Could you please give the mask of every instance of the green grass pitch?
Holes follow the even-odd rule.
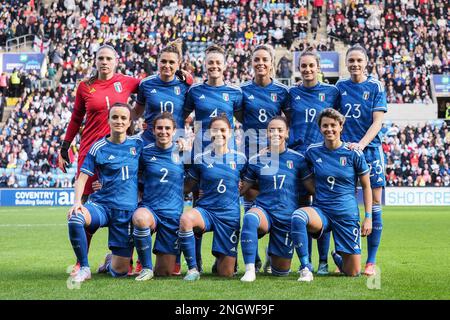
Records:
[[[69,289],[66,281],[69,277],[65,269],[76,261],[68,237],[66,222],[67,207],[0,207],[0,299],[173,299],[180,300],[203,299],[276,299],[280,300],[341,299],[450,299],[450,212],[448,207],[384,207],[384,229],[378,259],[381,277],[367,286],[368,277],[347,278],[333,275],[321,277],[316,276],[312,283],[297,283],[299,260],[294,256],[291,274],[287,277],[279,278],[268,275],[258,275],[255,283],[242,283],[238,280],[243,273],[244,266],[241,253],[239,257],[239,274],[232,279],[222,279],[210,273],[213,258],[210,252],[211,244],[211,234],[204,235],[203,256],[205,271],[200,280],[194,283],[183,282],[181,277],[159,278],[143,283],[136,282],[133,278],[123,279],[113,279],[106,275],[93,274],[93,279],[81,285],[80,289]],[[107,229],[101,229],[93,238],[90,256],[91,269],[95,270],[107,251]],[[260,256],[264,257],[263,250],[269,238],[260,239]],[[314,243],[312,260],[317,268],[317,250]],[[363,262],[366,256],[365,242],[363,238]],[[331,272],[335,267],[330,256],[329,263]],[[187,265],[182,265],[184,274]]]

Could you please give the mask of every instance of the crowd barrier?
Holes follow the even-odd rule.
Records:
[[[74,200],[74,188],[64,188],[60,189],[52,188],[41,189],[31,188],[25,188],[23,189],[0,189],[0,206],[69,206],[73,204]],[[450,206],[450,187],[433,188],[421,187],[387,187],[383,192],[382,203],[387,206]],[[363,204],[362,191],[359,187],[357,194],[359,204]]]

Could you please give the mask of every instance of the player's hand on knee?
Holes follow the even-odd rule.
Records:
[[[69,209],[68,213],[68,217],[66,218],[70,219],[70,217],[74,215],[75,216],[79,214],[83,214],[84,215],[85,210],[84,206],[80,203],[76,203]]]
[[[361,230],[361,235],[362,237],[369,236],[371,234],[372,230],[372,219],[368,218],[365,218],[362,225]]]
[[[102,185],[99,180],[97,180],[92,183],[92,187],[95,192],[100,190],[102,187]]]

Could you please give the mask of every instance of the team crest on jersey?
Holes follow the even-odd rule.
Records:
[[[92,94],[96,92],[96,89],[92,87],[89,89],[89,93]]]
[[[286,163],[288,168],[291,169],[294,167],[293,162],[292,160],[287,160],[287,162]]]
[[[174,87],[174,91],[176,95],[180,95],[181,91],[180,87],[179,86],[175,86],[177,87]]]
[[[340,157],[340,162],[341,166],[346,166],[347,164],[347,157]]]
[[[325,101],[325,94],[323,93],[319,93],[319,99],[321,102]]]
[[[227,93],[223,93],[222,97],[223,95],[223,100],[225,101],[229,101],[229,94]]]
[[[116,92],[120,93],[124,90],[122,90],[122,86],[120,82],[116,82],[114,83],[114,87],[116,91]]]
[[[363,98],[364,100],[368,100],[370,93],[367,91],[366,90],[363,94]]]
[[[236,162],[232,161],[230,161],[230,168],[233,170],[235,170],[237,166],[236,167]]]
[[[134,156],[137,154],[136,149],[135,147],[131,147],[130,150],[130,154]]]
[[[273,102],[277,102],[277,94],[276,93],[272,93],[271,95],[271,99]]]

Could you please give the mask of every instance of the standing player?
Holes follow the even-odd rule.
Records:
[[[271,274],[279,276],[285,276],[289,274],[293,250],[290,233],[292,212],[299,206],[298,188],[302,182],[313,192],[312,180],[308,178],[311,174],[303,156],[295,151],[287,148],[286,141],[289,137],[288,122],[284,117],[277,116],[269,122],[268,127],[269,148],[250,159],[246,170],[243,176],[243,184],[241,192],[246,192],[253,184],[258,184],[260,192],[256,199],[255,204],[244,216],[241,243],[246,272],[240,281],[251,282],[256,279],[255,264],[255,258],[257,249],[258,237],[270,233],[268,252],[271,264]]]
[[[253,80],[245,82],[240,86],[243,94],[242,113],[244,136],[244,144],[246,157],[250,159],[267,145],[267,124],[270,119],[283,113],[288,116],[286,108],[287,107],[288,87],[273,79],[272,78],[274,67],[274,53],[273,48],[269,45],[259,45],[252,51],[252,65],[255,75]],[[251,207],[258,193],[256,189],[250,188],[244,195],[244,211],[247,212]],[[257,251],[255,266],[257,272],[261,265],[261,260]],[[268,257],[265,258],[267,263]]]
[[[193,208],[182,214],[180,221],[179,240],[180,246],[189,268],[184,280],[193,281],[200,278],[197,262],[194,232],[214,232],[212,251],[217,260],[217,272],[220,276],[233,277],[237,254],[240,223],[239,183],[242,170],[246,162],[245,155],[237,152],[229,147],[229,141],[232,137],[232,128],[227,115],[223,114],[212,119],[209,126],[211,139],[213,143],[213,148],[197,155],[195,160],[188,172],[185,191],[187,193],[191,191],[194,185],[198,185],[202,195]]]
[[[370,180],[372,189],[373,203],[372,212],[373,218],[373,233],[367,238],[368,246],[368,254],[364,274],[369,275],[375,275],[375,270],[376,254],[380,243],[382,228],[382,211],[381,206],[382,190],[385,185],[385,163],[383,150],[381,144],[380,132],[382,125],[384,114],[387,110],[386,94],[382,84],[371,76],[367,77],[365,73],[368,61],[367,54],[364,48],[359,45],[355,45],[348,50],[346,56],[346,64],[351,76],[350,79],[338,81],[336,85],[339,90],[341,95],[340,112],[345,115],[346,123],[343,133],[343,139],[350,143],[349,148],[363,151],[366,160],[370,168]]]
[[[69,211],[68,218],[69,236],[75,253],[80,264],[80,268],[72,279],[76,282],[82,282],[91,278],[91,273],[88,261],[88,244],[85,231],[86,228],[92,235],[98,228],[108,226],[109,231],[108,242],[112,255],[108,255],[106,267],[113,277],[122,277],[128,274],[133,245],[132,237],[130,233],[132,215],[137,206],[137,174],[139,163],[139,159],[143,146],[142,140],[138,137],[127,137],[126,133],[131,124],[131,109],[127,104],[115,103],[109,111],[109,122],[111,134],[94,143],[86,156],[75,184],[75,203]],[[97,173],[102,184],[102,188],[90,196],[89,201],[83,205],[82,198],[88,178]]]
[[[324,141],[317,123],[317,118],[321,111],[328,107],[337,108],[339,103],[339,91],[335,86],[319,82],[318,77],[320,70],[320,56],[309,48],[299,56],[299,68],[302,80],[302,84],[297,86],[291,87],[289,91],[289,107],[288,109],[291,114],[290,146],[289,147],[303,154],[309,145],[319,142]],[[330,242],[330,234],[326,233],[318,240],[319,262],[317,273],[321,275],[328,274],[328,254]],[[300,191],[301,203],[306,206],[311,204],[311,196],[303,189]],[[312,241],[309,241],[310,260],[311,259],[312,247]]]
[[[242,92],[240,88],[225,83],[224,79],[225,63],[226,63],[225,52],[219,45],[210,45],[205,52],[205,67],[207,74],[207,80],[202,83],[192,85],[187,94],[185,105],[185,119],[193,110],[195,113],[195,124],[196,136],[194,141],[191,160],[195,159],[195,156],[205,151],[211,141],[207,129],[211,120],[224,112],[230,124],[232,129],[234,129],[233,115],[240,119],[242,99]],[[201,238],[198,238],[196,242],[197,261],[199,269],[202,270],[201,249]],[[230,147],[236,149],[234,138],[229,139]],[[195,206],[196,197],[194,197],[194,204]]]
[[[370,234],[372,227],[371,213],[372,209],[371,191],[368,166],[361,151],[350,149],[347,143],[341,142],[341,134],[345,120],[344,116],[334,109],[328,107],[318,117],[318,123],[325,142],[313,144],[306,151],[305,158],[314,171],[315,191],[314,205],[310,207],[303,207],[295,211],[292,216],[292,239],[301,263],[300,276],[298,280],[308,282],[313,280],[312,267],[309,261],[309,255],[307,250],[308,238],[308,231],[315,238],[319,238],[326,232],[332,231],[336,249],[332,253],[333,259],[340,270],[347,276],[356,276],[360,274],[361,236],[366,236]],[[357,199],[355,193],[358,177],[361,183],[363,190],[365,212],[365,218],[361,229],[359,223],[360,218]]]
[[[178,231],[184,203],[183,185],[184,179],[184,166],[177,147],[173,142],[176,128],[176,123],[171,113],[164,112],[153,118],[153,136],[157,141],[144,146],[141,158],[144,185],[143,198],[138,208],[133,215],[134,230],[133,235],[136,248],[143,268],[135,280],[142,281],[153,279],[152,248],[151,232],[157,232],[154,248],[154,252],[157,256],[155,268],[155,276],[170,276],[175,268],[176,256],[179,252],[178,241]]]
[[[120,74],[115,72],[118,64],[118,57],[117,53],[113,47],[109,45],[103,45],[98,50],[96,56],[96,66],[97,74],[86,81],[81,82],[77,88],[74,109],[61,147],[59,161],[59,166],[63,172],[66,172],[66,167],[70,163],[69,154],[69,149],[73,139],[79,132],[84,120],[84,126],[82,131],[77,166],[78,166],[77,175],[78,176],[82,165],[87,154],[93,143],[111,132],[108,123],[108,113],[111,106],[116,103],[127,103],[129,98],[132,93],[137,93],[139,83],[138,79]],[[87,180],[83,194],[82,201],[85,202],[88,196],[94,192],[92,188],[92,183],[97,180],[97,176],[93,175]],[[75,274],[79,268],[79,260],[70,274]],[[88,247],[89,247],[92,234],[87,231]]]
[[[142,136],[146,143],[151,143],[156,141],[153,135],[153,121],[155,117],[164,112],[170,112],[173,116],[176,122],[176,126],[180,131],[177,136],[183,135],[184,131],[184,124],[183,111],[186,94],[192,81],[192,77],[187,73],[181,73],[180,68],[182,57],[181,51],[176,42],[172,42],[160,51],[158,59],[158,74],[150,76],[142,80],[139,85],[139,91],[137,99],[137,104],[132,112],[133,119],[138,119],[143,113],[147,127]]]
[[[133,119],[138,119],[143,113],[147,127],[142,136],[146,144],[155,142],[155,138],[153,134],[153,120],[160,114],[167,111],[172,114],[176,123],[177,132],[174,137],[180,137],[184,136],[184,114],[183,110],[186,96],[188,90],[193,81],[192,77],[186,72],[180,70],[181,60],[182,62],[181,41],[177,40],[168,45],[160,51],[158,58],[158,74],[146,78],[141,81],[139,85],[139,91],[135,107],[132,112]],[[178,262],[175,267],[174,274],[180,274],[179,256]],[[138,260],[135,273],[139,273],[141,269],[141,265]]]

